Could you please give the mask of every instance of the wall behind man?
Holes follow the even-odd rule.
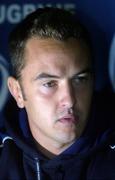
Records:
[[[15,25],[21,21],[27,14],[33,11],[38,7],[51,6],[62,8],[69,10],[74,13],[77,13],[81,21],[86,25],[88,29],[91,34],[92,40],[94,46],[95,62],[96,79],[96,83],[95,87],[96,91],[100,91],[105,88],[109,86],[108,63],[108,56],[110,48],[110,46],[115,30],[115,15],[114,11],[115,7],[115,1],[113,0],[57,0],[38,0],[40,1],[34,0],[24,0],[26,1],[18,0],[11,0],[13,1],[5,0],[6,1],[2,0],[0,2],[0,114],[3,114],[4,106],[5,104],[10,98],[6,84],[7,77],[10,72],[9,71],[9,67],[8,62],[9,64],[8,47],[7,42],[9,33]]]

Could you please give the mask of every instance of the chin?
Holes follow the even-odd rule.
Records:
[[[62,134],[60,137],[60,141],[64,144],[68,144],[68,143],[72,144],[76,139],[76,135],[74,134],[69,135],[65,134]]]

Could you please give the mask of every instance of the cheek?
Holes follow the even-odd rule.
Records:
[[[34,105],[36,109],[36,111],[40,111],[38,112],[44,116],[51,116],[55,113],[56,109],[56,102],[55,98],[48,95],[43,95],[39,94],[38,96],[37,94],[35,99],[34,103],[35,101]]]
[[[40,120],[42,120],[43,125],[45,121],[46,122],[49,124],[50,123],[50,119],[54,117],[55,117],[55,110],[53,105],[51,104],[54,104],[50,101],[45,100],[40,98],[35,98],[33,102],[33,99],[32,101],[28,101],[26,104],[26,107],[25,107],[27,111],[27,113],[29,117],[29,119],[33,120],[32,119],[37,123],[38,121],[38,123],[42,121]]]
[[[93,92],[92,89],[87,89],[89,90],[83,91],[85,92],[78,95],[80,96],[77,96],[77,101],[79,108],[83,113],[84,111],[84,114],[87,114],[89,111],[92,100],[92,96]]]
[[[46,94],[41,92],[38,88],[34,87],[36,88],[33,87],[31,91],[27,92],[26,93],[27,101],[25,101],[26,105],[26,107],[27,107],[29,111],[33,111],[33,115],[36,114],[36,116],[44,117],[45,118],[46,116],[51,117],[51,116],[55,116],[56,112],[57,102],[57,96],[55,92],[55,94],[53,93],[46,93]]]

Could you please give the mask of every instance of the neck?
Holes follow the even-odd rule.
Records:
[[[72,146],[70,145],[74,143],[72,142],[71,144],[67,145],[66,144],[62,146],[58,146],[54,145],[55,146],[50,145],[52,146],[49,145],[47,149],[45,145],[45,148],[44,146],[40,144],[34,139],[35,143],[36,146],[38,150],[48,158],[51,159],[60,154],[70,146]]]

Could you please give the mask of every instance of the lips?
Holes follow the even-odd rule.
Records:
[[[71,115],[66,115],[68,116],[64,116],[59,119],[60,122],[63,123],[69,123],[67,124],[72,123],[77,123],[78,121],[78,117],[76,118],[75,116]]]

